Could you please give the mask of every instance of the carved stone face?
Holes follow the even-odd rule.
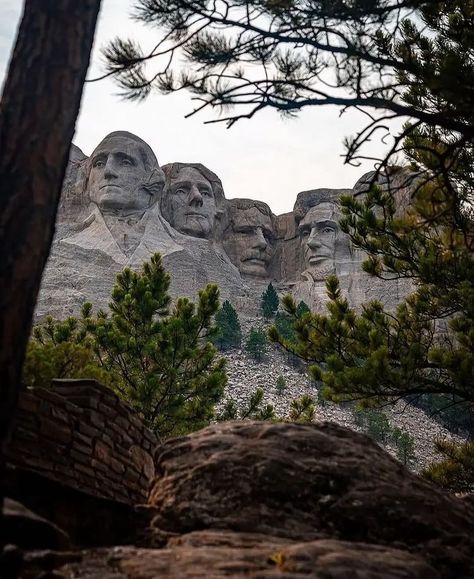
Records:
[[[156,199],[148,187],[153,169],[146,167],[143,154],[140,150],[140,144],[124,135],[112,135],[104,139],[95,150],[91,156],[87,192],[91,200],[105,213],[109,212],[127,216],[144,211],[154,203]]]
[[[167,189],[165,202],[167,215],[172,226],[177,230],[187,235],[204,238],[212,238],[217,212],[216,201],[211,183],[194,167],[183,167],[174,179],[172,179]]]
[[[224,242],[224,246],[230,258],[242,274],[257,277],[267,277],[269,263],[274,252],[274,232],[271,217],[260,212],[257,207],[251,207],[247,209],[233,209],[232,229],[231,233]]]
[[[299,224],[299,231],[303,253],[304,268],[311,273],[314,279],[323,279],[334,271],[335,266],[336,248],[337,240],[340,233],[340,228],[338,222],[337,209],[336,205],[329,203],[322,203],[309,210]]]

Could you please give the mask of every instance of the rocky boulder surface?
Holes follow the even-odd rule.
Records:
[[[367,437],[331,423],[304,425],[286,423],[230,422],[212,426],[188,436],[168,441],[156,450],[156,477],[147,507],[140,509],[140,520],[149,520],[136,546],[82,551],[73,553],[30,552],[23,556],[22,578],[36,577],[45,572],[57,578],[120,579],[222,577],[283,578],[311,577],[317,579],[387,578],[466,579],[474,576],[474,511],[471,503],[445,494],[410,472]]]

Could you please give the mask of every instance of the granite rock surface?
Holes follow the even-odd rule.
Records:
[[[193,298],[206,283],[218,283],[223,299],[229,299],[239,307],[255,300],[270,281],[282,285],[299,300],[303,299],[314,309],[322,309],[326,300],[325,280],[329,274],[337,274],[351,303],[357,307],[369,299],[378,298],[393,308],[410,288],[398,282],[376,282],[361,271],[363,255],[352,247],[348,238],[340,229],[338,222],[341,216],[337,200],[342,195],[363,195],[374,176],[373,172],[363,176],[353,189],[316,189],[298,193],[292,212],[276,217],[266,204],[252,199],[226,199],[223,185],[218,176],[200,163],[171,163],[161,168],[153,150],[140,137],[124,131],[117,131],[106,136],[89,157],[73,145],[71,151],[59,209],[54,243],[44,275],[36,312],[37,320],[48,314],[60,317],[77,314],[83,302],[90,301],[102,308],[107,306],[116,274],[126,266],[137,269],[155,252],[160,252],[172,277],[171,293],[173,297],[186,296]],[[379,175],[377,182],[383,188],[393,190],[401,211],[409,205],[414,176],[404,169],[395,168],[390,175]]]
[[[471,503],[443,493],[407,470],[365,436],[330,423],[310,425],[231,422],[212,426],[188,436],[168,441],[157,449],[155,482],[150,497],[141,541],[134,546],[59,552],[24,552],[14,560],[22,578],[39,577],[43,572],[54,578],[123,579],[143,579],[175,577],[246,577],[257,579],[311,577],[321,579],[371,578],[428,579],[468,579],[474,575],[473,508]]]

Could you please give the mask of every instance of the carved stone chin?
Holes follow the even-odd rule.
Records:
[[[317,265],[313,265],[310,269],[305,270],[302,274],[302,278],[308,281],[319,282],[324,282],[330,275],[334,275],[336,272],[335,264],[333,260],[325,260],[324,262]]]

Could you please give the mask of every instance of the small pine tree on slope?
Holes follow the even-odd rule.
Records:
[[[277,293],[273,285],[270,282],[266,290],[262,293],[261,300],[261,309],[263,316],[267,319],[274,317],[278,309],[279,305],[279,298]]]
[[[227,350],[233,348],[240,348],[242,339],[241,328],[237,313],[236,311],[230,302],[226,300],[223,304],[221,309],[217,313],[215,317],[216,330],[216,334],[212,342],[221,350]]]

